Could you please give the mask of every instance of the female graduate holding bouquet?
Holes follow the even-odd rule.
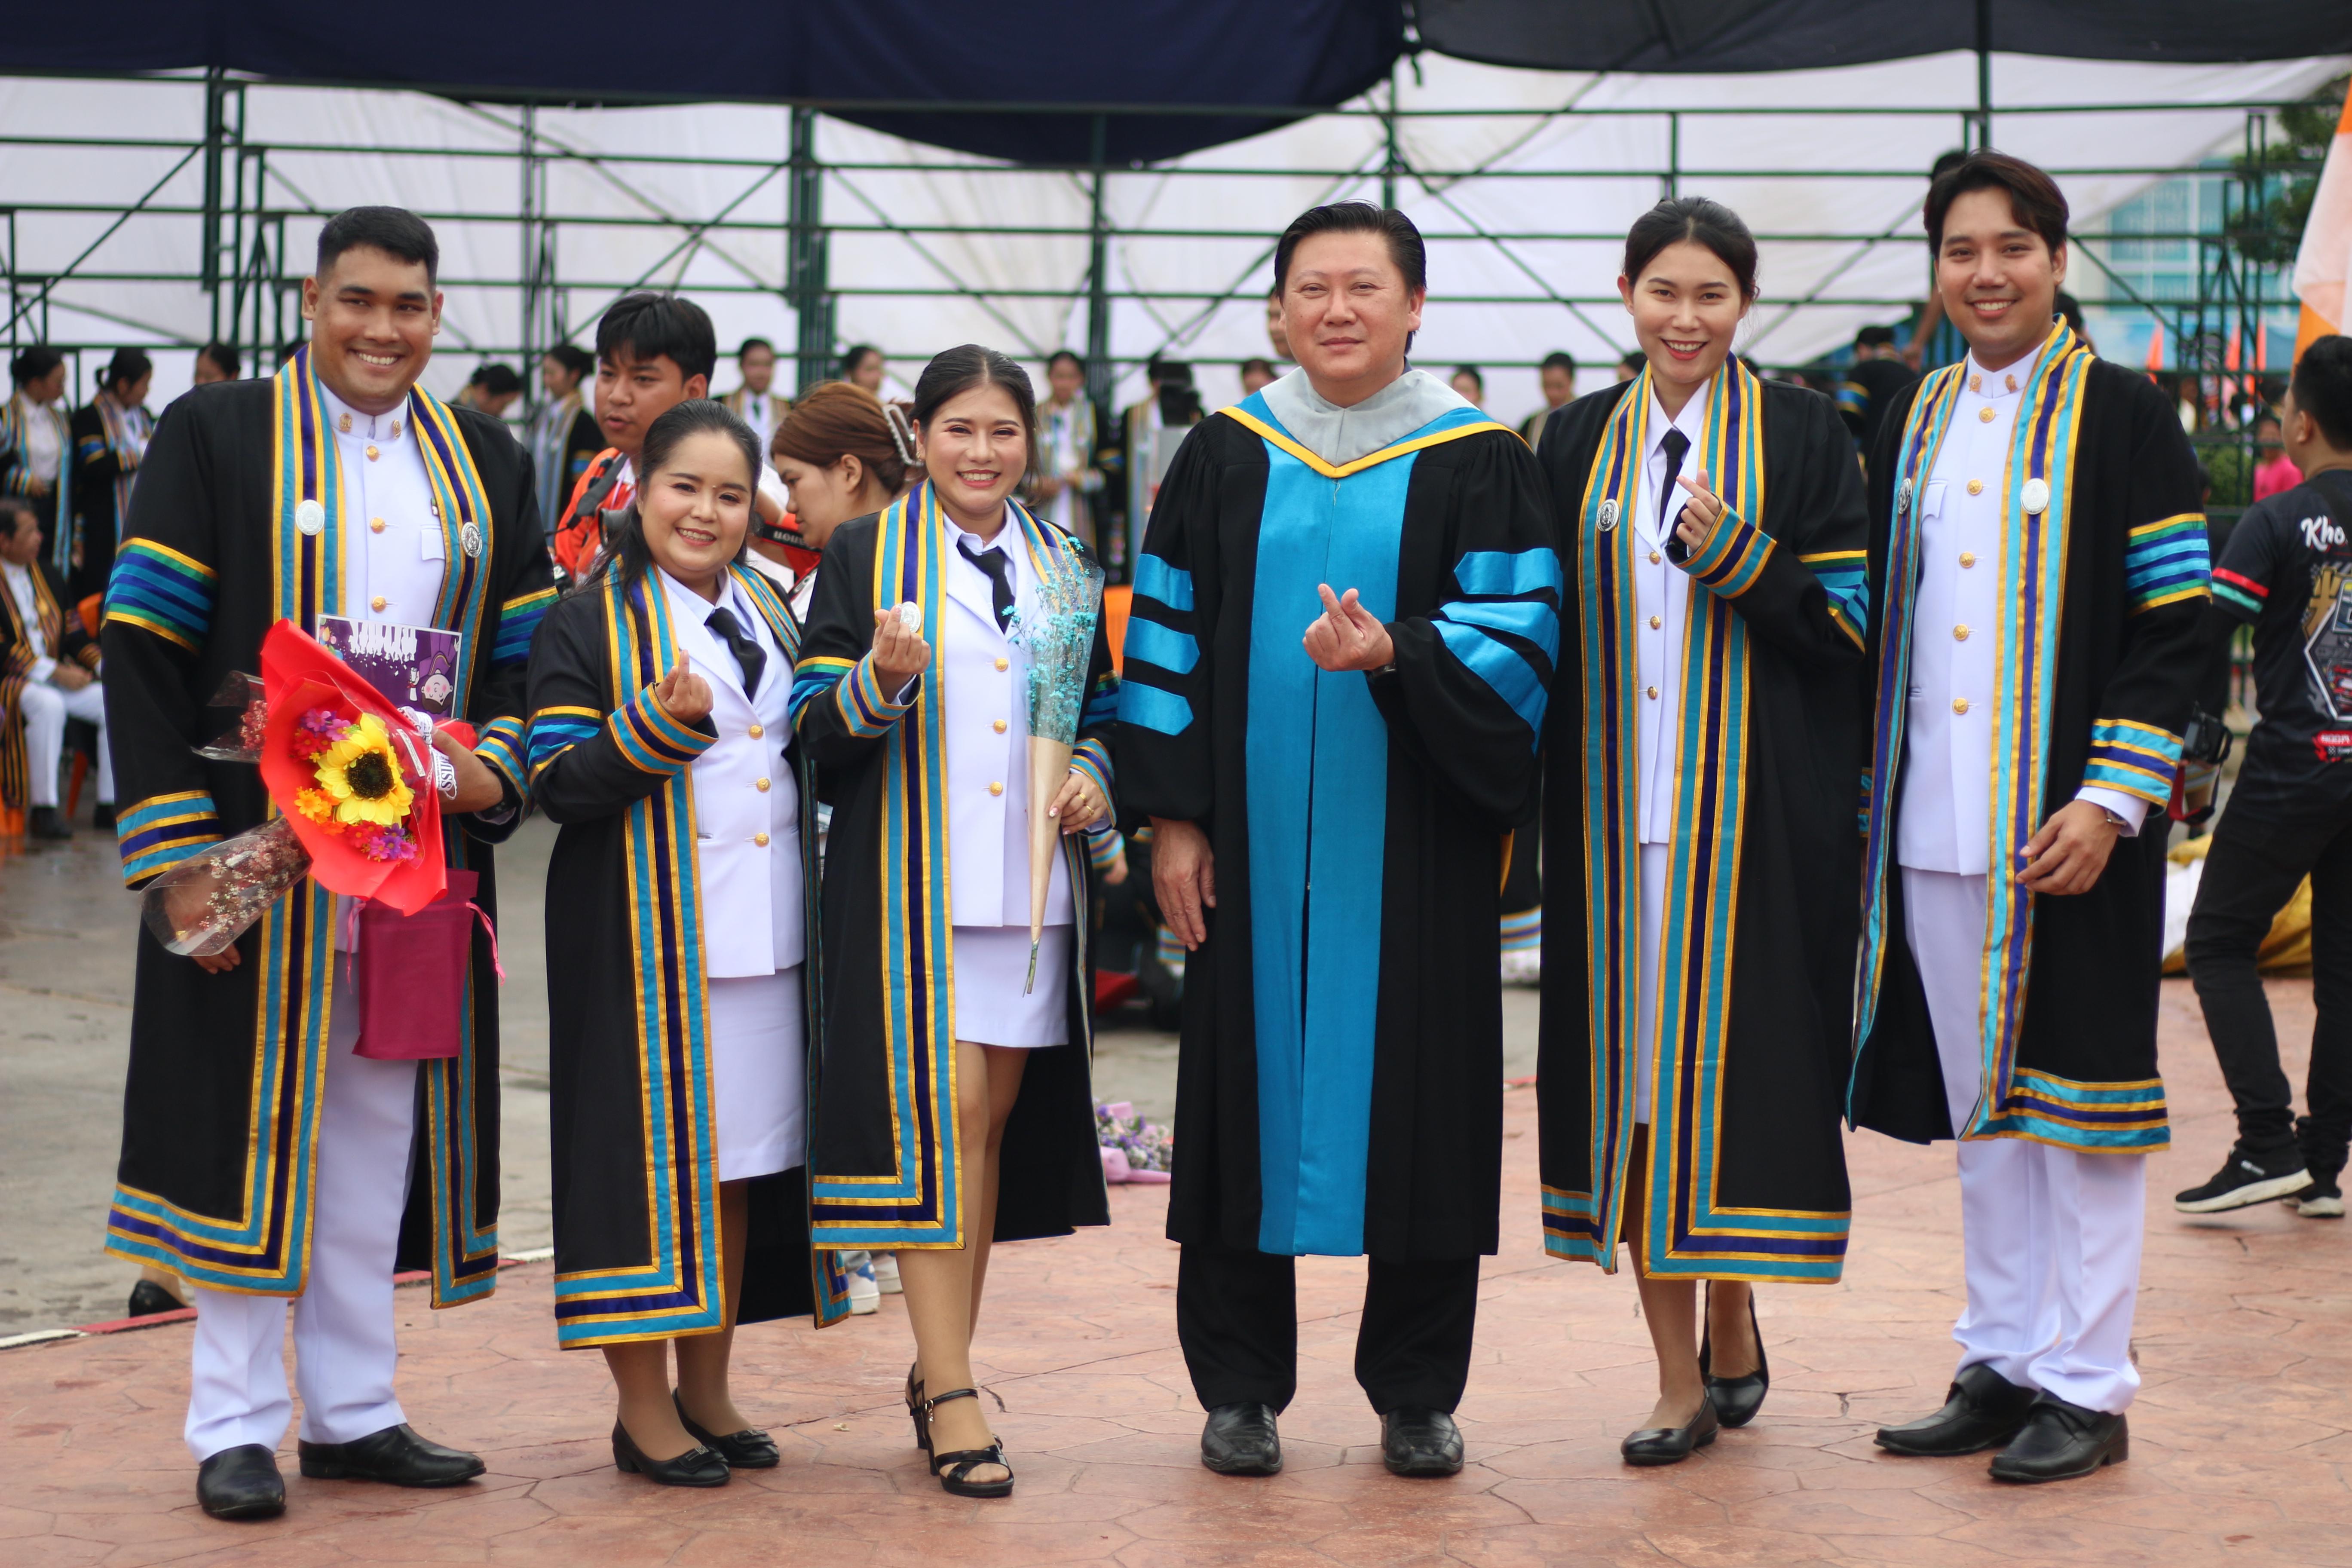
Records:
[[[896,1250],[919,1357],[906,1390],[917,1436],[947,1491],[964,1496],[1007,1496],[1013,1477],[974,1392],[970,1354],[992,1241],[1055,1235],[1108,1220],[1090,1101],[1086,889],[1081,829],[1110,815],[1108,732],[1117,688],[1098,614],[1087,641],[1076,748],[1051,799],[1030,798],[1029,663],[1057,628],[1044,594],[1076,565],[1081,546],[1010,499],[1030,463],[1034,397],[1025,374],[1003,355],[970,344],[937,356],[918,383],[913,415],[925,471],[918,485],[878,514],[844,522],[828,541],[807,622],[793,702],[796,729],[833,806],[824,903],[824,1040],[811,1170],[818,1246]],[[1063,837],[1051,866],[1042,949],[1032,968],[1029,812],[1055,812]]]
[[[723,1485],[732,1468],[776,1466],[778,1449],[731,1402],[727,1373],[734,1323],[814,1310],[823,1322],[846,1310],[825,1256],[807,1249],[804,1174],[814,893],[811,775],[787,720],[797,630],[776,590],[741,562],[761,462],[751,430],[719,403],[692,399],[667,411],[647,430],[634,510],[596,576],[551,611],[532,651],[530,754],[535,798],[561,828],[547,885],[558,1329],[564,1347],[603,1347],[620,1394],[612,1443],[617,1467],[669,1485]]]
[[[1629,1242],[1659,1366],[1660,1394],[1651,1418],[1622,1444],[1630,1464],[1670,1464],[1756,1415],[1769,1381],[1750,1293],[1752,1281],[1835,1281],[1843,1267],[1850,1205],[1841,1136],[1856,942],[1856,781],[1864,766],[1861,677],[1866,516],[1858,465],[1832,404],[1810,389],[1759,380],[1731,352],[1756,294],[1756,243],[1735,213],[1702,197],[1664,201],[1633,225],[1619,283],[1647,366],[1632,380],[1570,404],[1548,424],[1538,457],[1551,481],[1569,622],[1549,709],[1543,834],[1550,887],[1582,892],[1549,900],[1543,925],[1540,1087],[1547,1248],[1614,1270],[1618,1239]],[[1695,1282],[1710,1282],[1702,1342]]]

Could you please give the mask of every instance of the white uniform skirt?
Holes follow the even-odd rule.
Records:
[[[798,965],[769,975],[707,980],[708,1034],[711,1059],[719,1181],[728,1182],[776,1173],[804,1163],[805,1036],[802,990],[804,967]]]
[[[1024,995],[1030,950],[1027,926],[953,926],[952,949],[956,1037],[961,1040],[997,1047],[1034,1048],[1068,1044],[1066,990],[1073,961],[1074,925],[1066,923],[1044,927],[1034,991]]]
[[[1654,1047],[1658,1015],[1664,906],[1673,846],[1664,844],[1640,845],[1641,896],[1641,947],[1642,976],[1635,1037],[1636,1079],[1635,1123],[1647,1126],[1652,1121],[1653,1081],[1655,1061]]]

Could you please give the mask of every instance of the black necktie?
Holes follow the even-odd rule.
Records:
[[[1010,576],[1010,564],[1002,548],[994,546],[977,551],[970,538],[959,538],[958,546],[964,558],[985,572],[991,579],[992,609],[1001,629],[1009,629],[1013,619],[1015,600]]]
[[[1668,523],[1670,514],[1678,513],[1676,479],[1690,445],[1689,438],[1678,428],[1670,426],[1661,438],[1661,448],[1665,457],[1665,470],[1660,489],[1658,518],[1660,533],[1664,536],[1667,553],[1679,563],[1687,554],[1679,539],[1671,530]]]
[[[755,698],[764,668],[765,653],[756,640],[748,635],[728,608],[722,606],[713,610],[707,618],[705,625],[728,645],[740,667],[746,696]]]

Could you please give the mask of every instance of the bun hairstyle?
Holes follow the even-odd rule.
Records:
[[[1729,268],[1744,299],[1753,301],[1758,296],[1758,245],[1744,221],[1727,206],[1704,196],[1664,198],[1636,220],[1628,232],[1622,270],[1624,277],[1637,284],[1644,269],[1668,247],[1690,241],[1704,246]]]
[[[1039,467],[1036,449],[1036,410],[1034,388],[1025,372],[1011,357],[980,345],[968,343],[940,353],[927,364],[916,385],[910,422],[917,427],[927,426],[941,406],[964,392],[988,384],[1003,386],[1013,398],[1026,436],[1026,467],[1033,473]]]
[[[111,394],[132,385],[152,374],[152,363],[149,355],[139,348],[126,346],[116,350],[110,362],[100,374],[100,383],[102,388]]]
[[[798,398],[778,425],[770,443],[772,454],[819,468],[828,468],[851,455],[894,497],[902,490],[915,465],[916,444],[911,424],[898,405],[886,405],[866,389],[844,380],[820,384]]]
[[[13,357],[10,367],[12,379],[16,385],[21,386],[46,377],[63,363],[63,355],[57,350],[45,344],[35,344],[23,349]]]
[[[756,490],[761,465],[756,435],[745,422],[721,403],[706,398],[682,401],[657,417],[647,430],[635,468],[642,486],[666,464],[688,437],[700,434],[719,434],[731,439],[744,458],[747,488]],[[625,584],[633,585],[642,579],[652,560],[644,541],[637,504],[633,500],[606,529],[604,573],[617,573]]]

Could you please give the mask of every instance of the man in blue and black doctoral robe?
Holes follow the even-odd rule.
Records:
[[[1180,935],[1190,900],[1169,882],[1186,840],[1214,904],[1190,934],[1169,1235],[1184,1245],[1177,1302],[1180,1332],[1199,1399],[1212,1412],[1203,1461],[1225,1473],[1268,1473],[1281,1462],[1272,1420],[1296,1389],[1295,1256],[1370,1256],[1356,1373],[1383,1419],[1388,1462],[1402,1473],[1447,1473],[1461,1462],[1450,1415],[1466,1382],[1480,1256],[1496,1251],[1501,1138],[1501,1012],[1495,933],[1511,834],[1536,808],[1537,752],[1558,634],[1559,563],[1549,543],[1544,481],[1523,441],[1402,358],[1420,305],[1420,242],[1402,216],[1355,205],[1308,213],[1283,240],[1276,275],[1296,257],[1286,301],[1303,368],[1203,423],[1186,437],[1153,506],[1125,642],[1118,773],[1122,798],[1155,820],[1155,880]],[[1347,287],[1345,249],[1365,240],[1411,261],[1384,274],[1412,307],[1393,324],[1393,359],[1350,384],[1318,371],[1382,329]],[[1338,661],[1301,643],[1352,623],[1380,663]],[[1419,1458],[1398,1448],[1400,1419],[1427,1436]],[[1238,1449],[1220,1435],[1235,1420],[1253,1432]]]

